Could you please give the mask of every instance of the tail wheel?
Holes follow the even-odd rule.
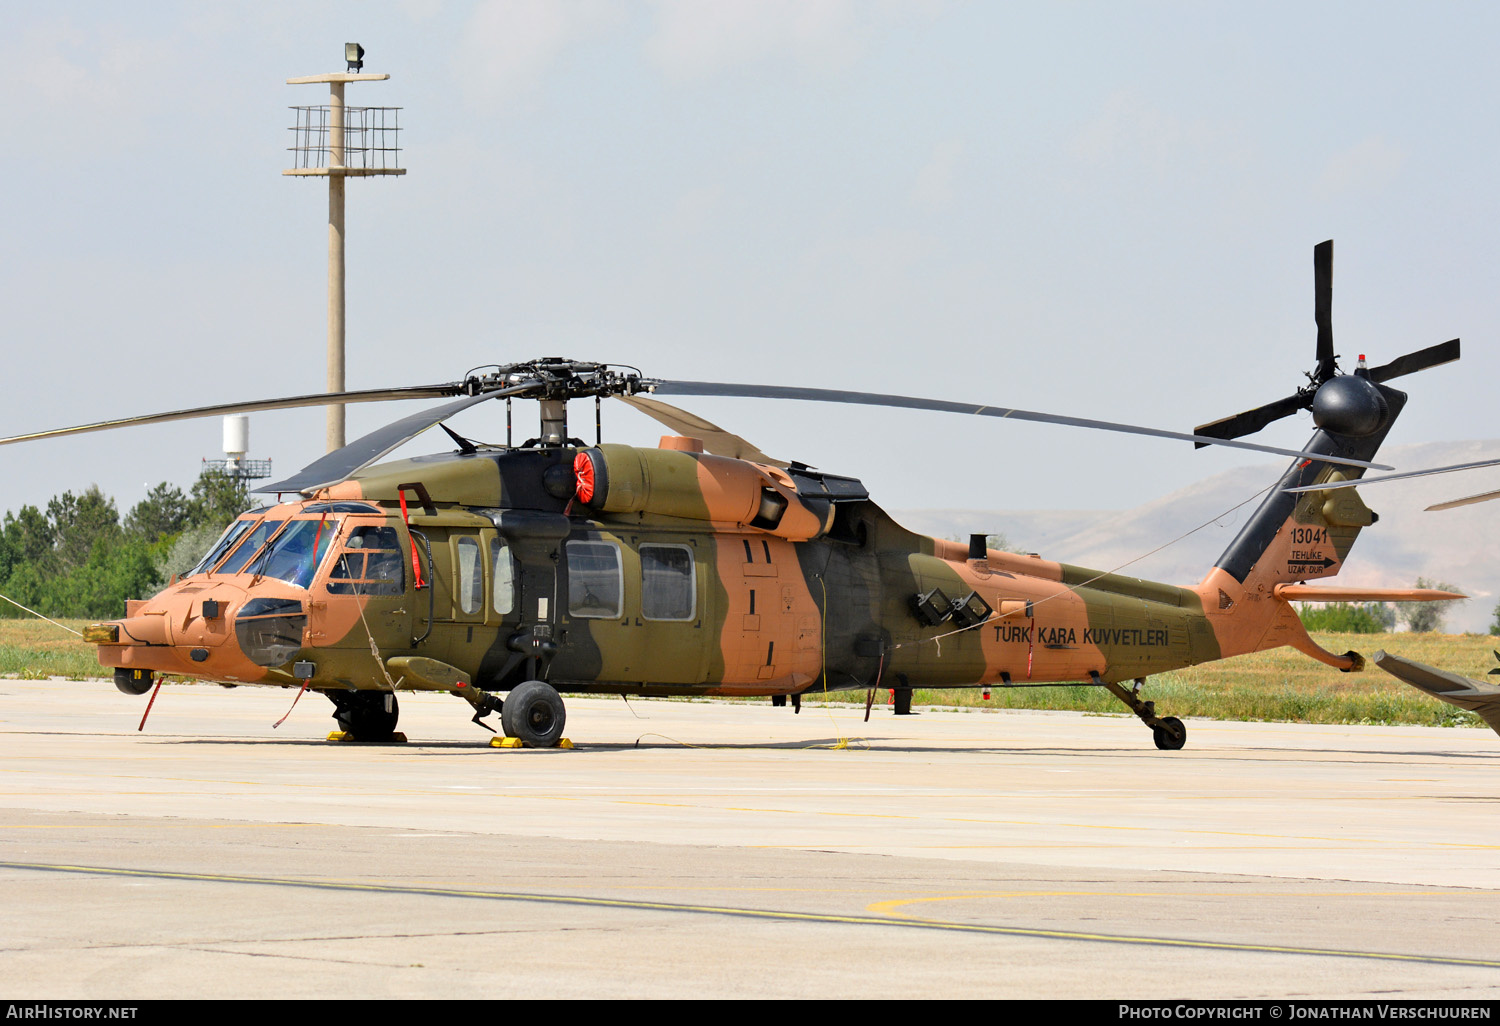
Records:
[[[1152,728],[1155,745],[1160,750],[1179,750],[1184,747],[1186,739],[1186,732],[1185,727],[1181,720],[1175,717],[1164,717]]]
[[[376,691],[357,691],[353,692],[333,692],[328,694],[336,707],[334,718],[344,732],[354,741],[387,741],[392,739],[399,717],[399,706],[394,692]]]
[[[557,691],[543,681],[525,681],[512,690],[504,700],[501,711],[502,726],[507,735],[518,739],[528,746],[540,748],[555,747],[562,737],[566,717],[564,704]]]

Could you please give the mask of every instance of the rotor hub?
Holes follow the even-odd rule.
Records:
[[[1313,420],[1318,427],[1336,434],[1357,437],[1365,437],[1378,431],[1386,422],[1388,415],[1388,404],[1378,387],[1363,377],[1356,375],[1341,375],[1326,382],[1318,388],[1312,402]]]
[[[647,389],[637,368],[579,361],[566,358],[543,358],[522,363],[475,368],[466,375],[462,387],[464,394],[472,395],[530,385],[523,391],[512,393],[512,397],[565,402],[573,399],[634,394]]]

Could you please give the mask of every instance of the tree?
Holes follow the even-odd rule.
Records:
[[[144,499],[131,509],[124,522],[124,529],[127,534],[141,539],[149,543],[154,543],[169,535],[176,535],[188,525],[193,513],[193,508],[186,495],[177,487],[166,482],[162,482],[153,488]]]
[[[35,506],[25,506],[14,516],[7,514],[3,528],[12,569],[23,563],[34,567],[44,576],[67,574],[87,562],[96,542],[102,539],[111,542],[118,540],[121,534],[115,501],[103,495],[96,484],[78,496],[68,491],[50,500],[45,515]]]
[[[190,510],[188,523],[194,525],[208,525],[222,529],[224,525],[253,506],[245,480],[222,472],[215,468],[204,469],[192,487],[189,503]]]
[[[158,571],[164,580],[169,580],[174,576],[179,576],[196,565],[207,553],[222,532],[218,527],[204,524],[187,527],[157,561]]]
[[[1443,624],[1449,602],[1444,601],[1426,601],[1399,603],[1398,619],[1412,632],[1423,633],[1439,631]],[[1453,591],[1459,591],[1458,587],[1445,582],[1431,580],[1418,576],[1414,587]]]
[[[1494,635],[1500,635],[1500,604],[1498,604],[1493,611],[1494,620],[1489,629],[1489,634]]]

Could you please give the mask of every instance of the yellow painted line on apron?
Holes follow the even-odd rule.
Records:
[[[1200,950],[1348,958],[1500,969],[1500,961],[1480,959],[1287,945],[1257,944],[998,926],[919,919],[809,913],[736,907],[514,892],[503,892],[277,878],[1,861],[0,869],[65,873],[110,877],[271,886],[358,893],[459,898],[672,913],[702,914],[773,921],[927,930],[985,935]]]

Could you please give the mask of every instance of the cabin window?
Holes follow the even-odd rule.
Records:
[[[307,520],[293,520],[244,571],[281,580],[300,587],[307,587],[338,531],[338,521]]]
[[[600,541],[571,541],[566,544],[568,564],[568,611],[570,616],[582,618],[619,618],[622,613],[623,578],[619,548],[615,543]]]
[[[457,580],[456,599],[460,611],[465,614],[477,613],[481,609],[483,598],[483,578],[481,552],[478,540],[471,537],[460,537],[457,541]]]
[[[493,604],[496,615],[505,616],[514,611],[516,603],[515,575],[514,562],[509,546],[505,541],[496,539],[492,544],[492,555]]]
[[[695,612],[695,583],[692,551],[685,545],[642,544],[640,548],[642,579],[642,616],[652,620],[692,620]]]
[[[396,530],[391,527],[357,526],[352,530],[330,573],[327,589],[330,594],[357,595],[396,595],[404,593],[404,557]]]

